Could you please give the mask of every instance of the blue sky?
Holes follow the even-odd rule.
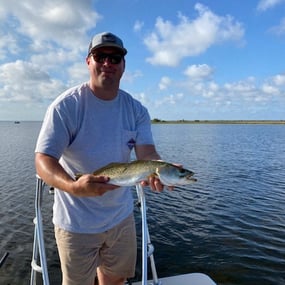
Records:
[[[121,88],[127,91],[142,102],[149,110],[151,117],[166,120],[259,119],[285,119],[285,0],[254,0],[248,1],[226,0],[208,1],[176,0],[99,0],[95,1],[83,0],[12,0],[6,1],[0,0],[0,120],[42,120],[47,107],[61,92],[70,87],[89,80],[85,60],[88,45],[91,38],[97,32],[110,31],[121,37],[128,51],[126,58],[126,70],[121,82]]]

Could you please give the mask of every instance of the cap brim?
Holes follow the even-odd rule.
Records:
[[[127,54],[127,50],[124,48],[122,48],[122,47],[115,44],[109,43],[104,43],[100,44],[94,47],[90,50],[89,54],[98,49],[99,48],[106,47],[110,47],[115,48],[120,51],[123,55],[126,55]]]

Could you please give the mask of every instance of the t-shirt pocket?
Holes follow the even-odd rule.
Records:
[[[129,160],[129,156],[132,150],[134,149],[136,142],[137,131],[132,131],[126,130],[124,129],[122,133],[122,149],[124,153],[125,159]]]

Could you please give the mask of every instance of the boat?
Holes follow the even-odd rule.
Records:
[[[160,278],[157,283],[153,283],[155,282],[152,280],[150,280],[145,284],[150,285],[213,285],[217,284],[215,283],[206,275],[202,273],[188,273],[190,274],[186,274],[168,277]],[[145,283],[140,282],[130,283],[133,285],[140,285]]]
[[[154,247],[151,242],[148,227],[146,211],[146,201],[143,187],[139,183],[135,185],[142,219],[141,227],[142,225],[142,280],[138,282],[134,282],[128,281],[128,284],[137,285],[211,285],[216,285],[216,283],[207,275],[203,273],[191,273],[167,277],[159,278],[156,269],[154,257]],[[42,274],[42,280],[41,284],[46,285],[50,285],[49,277],[48,273],[44,239],[43,223],[41,209],[43,191],[46,185],[44,181],[37,175],[36,178],[35,212],[34,225],[34,235],[33,250],[31,266],[31,274],[30,285],[36,285],[38,280],[37,275]],[[148,260],[150,261],[152,280],[147,280],[148,272]]]

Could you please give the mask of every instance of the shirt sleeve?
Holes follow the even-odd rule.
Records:
[[[150,116],[147,110],[144,106],[139,103],[138,109],[136,111],[137,116],[136,117],[137,131],[137,135],[136,144],[139,145],[145,145],[149,144],[153,145],[154,143],[153,137],[151,129],[151,121]]]
[[[71,123],[69,117],[64,111],[64,107],[61,105],[56,105],[52,104],[48,109],[45,116],[38,138],[35,151],[49,155],[59,159],[64,151],[64,150],[70,143],[72,139]]]

